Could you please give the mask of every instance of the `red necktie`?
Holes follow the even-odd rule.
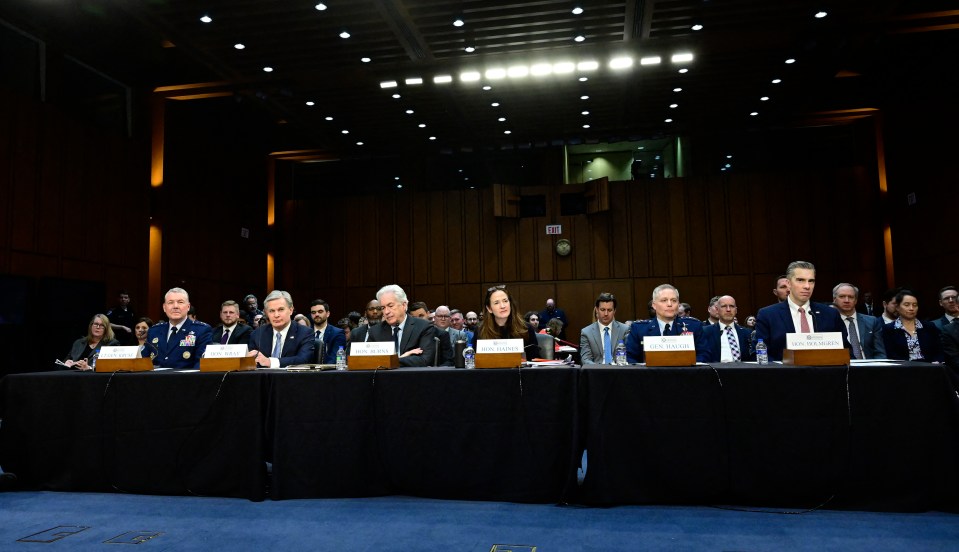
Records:
[[[811,332],[804,308],[799,308],[798,311],[800,315],[800,332],[805,333],[809,333]]]

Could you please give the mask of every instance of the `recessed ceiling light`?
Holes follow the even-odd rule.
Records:
[[[559,62],[552,65],[553,73],[560,74],[567,74],[573,72],[575,69],[575,64],[572,62]]]
[[[402,189],[403,187],[403,185],[401,184],[397,184],[396,187],[398,189]]]
[[[435,136],[431,136],[430,135],[429,140],[433,141],[437,139],[436,138]]]
[[[236,43],[234,46],[235,49],[240,50],[241,50],[245,49],[245,45],[241,43]]]
[[[463,49],[468,53],[472,53],[477,49],[473,46],[467,46]]]
[[[206,23],[210,23],[212,22],[212,18],[211,17],[207,15],[203,15],[200,19],[201,22]]]
[[[548,63],[535,63],[530,68],[530,73],[535,76],[543,76],[548,75],[552,73],[552,65]]]
[[[406,112],[406,114],[413,114],[414,112],[415,111],[411,109],[407,109]]]
[[[425,128],[427,125],[423,123],[421,123],[417,126],[420,128]]]
[[[327,8],[327,6],[323,3],[322,2],[315,5],[315,9],[319,11],[325,11]]]
[[[661,56],[648,56],[640,59],[640,65],[657,65],[661,63]]]
[[[591,60],[592,61],[585,61],[577,63],[577,70],[582,71],[593,71],[599,69],[599,62]]]
[[[674,103],[672,104],[671,104],[668,106],[672,109],[674,109],[678,107],[678,104]]]
[[[383,89],[390,88],[394,88],[398,86],[398,83],[395,81],[385,81],[380,83],[380,87]]]
[[[673,54],[670,59],[674,63],[687,63],[693,61],[693,53],[683,53]]]
[[[695,24],[690,28],[694,31],[699,31],[703,29],[704,28],[702,24]]]
[[[423,79],[419,77],[415,77],[413,78],[409,78],[405,79],[405,84],[410,85],[419,85],[423,83]]]
[[[401,179],[399,178],[401,177],[397,176],[393,178],[395,179],[394,180],[398,181]]]
[[[673,122],[673,119],[669,118],[668,118],[664,120],[664,122],[669,123]]]
[[[365,63],[369,63],[372,61],[370,57],[362,57],[361,60],[361,62]]]
[[[580,77],[578,78],[579,82],[587,82],[588,80],[588,78],[586,77]]]
[[[825,11],[818,11],[814,16],[815,18],[820,19],[824,18],[829,14]]]
[[[345,135],[349,134],[349,131],[345,129],[340,132]]]
[[[401,95],[397,93],[396,93],[392,95],[392,98],[396,99],[400,99],[401,97]]]
[[[734,156],[730,154],[725,157],[728,159],[730,159]]]
[[[355,143],[357,144],[355,145],[359,146],[363,146],[365,142],[359,141]]]
[[[690,70],[687,68],[682,68],[678,70],[678,73],[683,74],[687,73]]]
[[[505,132],[504,130],[504,134],[508,135],[512,133],[511,132],[510,130],[506,130]]]
[[[475,71],[471,71],[467,72],[460,73],[460,80],[464,82],[471,82],[478,81],[481,77],[480,73]]]
[[[498,121],[501,122],[505,122],[506,120],[506,118],[505,117],[502,117],[498,118]]]
[[[581,115],[588,115],[591,113],[588,111],[583,111],[582,110]]]
[[[494,68],[492,69],[488,69],[485,73],[486,78],[491,80],[502,79],[506,77],[506,70],[502,68]]]
[[[785,60],[786,65],[787,64],[793,64],[797,61],[796,60],[795,58],[789,58]]]
[[[623,56],[621,57],[617,57],[610,60],[609,65],[610,69],[624,69],[628,68],[632,66],[634,62],[632,58],[627,56]]]
[[[582,100],[588,100],[589,98],[589,96],[588,95],[584,95],[579,98]]]
[[[585,36],[581,34],[574,36],[573,40],[578,43],[581,42],[585,41]]]
[[[674,90],[672,91],[677,93],[682,91],[682,89],[681,87],[677,87],[673,89]]]
[[[456,17],[453,22],[453,26],[457,27],[461,27],[465,24],[462,18],[460,17]]]
[[[263,66],[263,71],[266,72],[273,72],[274,69],[272,67],[268,66],[264,67]]]
[[[348,31],[344,30],[338,35],[342,38],[345,39],[346,39],[350,38],[351,34]]]
[[[750,116],[758,116],[758,112],[754,111],[752,112],[750,112]]]
[[[311,101],[307,101],[304,103],[308,106],[314,106],[315,104],[315,102]]]
[[[513,66],[507,69],[507,75],[511,78],[521,78],[525,77],[529,75],[529,67],[525,66]]]
[[[492,90],[492,86],[490,85],[484,85],[481,90],[488,91]]]
[[[585,124],[581,126],[583,127],[582,128],[586,129],[590,128],[590,125],[589,124]]]
[[[326,116],[325,119],[327,121],[332,121],[334,118],[331,116]]]
[[[759,98],[761,99],[759,100],[764,101],[768,101],[769,99],[769,97],[767,96],[763,96]]]
[[[583,8],[579,5],[575,5],[572,9],[572,14],[575,15],[579,15],[583,13],[584,12]]]
[[[771,83],[776,84],[778,84],[782,82],[782,79],[777,78],[773,78],[775,79],[772,79]]]
[[[451,75],[438,75],[433,78],[434,83],[439,84],[451,83],[453,79]]]
[[[499,107],[500,105],[500,103],[498,102],[492,102],[491,105],[493,107]]]

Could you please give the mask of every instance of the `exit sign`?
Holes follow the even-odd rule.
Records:
[[[562,234],[562,225],[546,225],[546,235],[558,235]]]

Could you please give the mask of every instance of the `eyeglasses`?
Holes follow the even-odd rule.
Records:
[[[95,322],[90,325],[93,327],[104,328],[105,326],[104,324]]]
[[[949,296],[945,296],[940,300],[947,302],[952,302],[959,301],[959,295],[951,295]]]
[[[488,288],[487,291],[488,293],[492,293],[498,290],[505,290],[507,286],[503,285],[499,285]]]

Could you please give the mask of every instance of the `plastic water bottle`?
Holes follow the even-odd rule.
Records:
[[[623,341],[621,339],[616,346],[614,350],[614,357],[615,365],[620,366],[627,366],[627,353],[626,348]]]
[[[473,347],[468,343],[463,351],[464,367],[467,369],[475,369],[475,351]]]
[[[339,346],[338,350],[336,354],[336,370],[347,370],[346,354],[343,346]]]
[[[762,338],[760,338],[755,346],[756,356],[757,363],[761,365],[765,365],[769,363],[768,355],[768,351],[767,347]]]

